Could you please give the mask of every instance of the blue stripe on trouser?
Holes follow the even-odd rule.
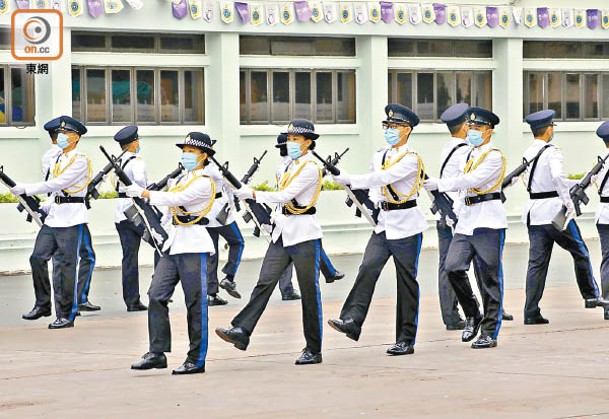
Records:
[[[239,249],[235,263],[234,274],[235,276],[241,261],[242,255],[244,248],[244,240],[242,235],[240,231],[237,226],[236,222],[232,222],[230,226],[234,233],[237,237],[240,243],[239,244]]]
[[[83,235],[85,247],[88,255],[88,257],[91,262],[85,285],[84,285],[82,294],[79,300],[80,303],[85,303],[87,300],[86,296],[87,296],[90,287],[90,283],[95,264],[95,260],[90,238],[90,233]],[[75,283],[78,284],[78,277]]]
[[[319,326],[320,338],[320,347],[323,337],[323,318],[322,303],[320,287],[319,281],[320,273],[320,257],[321,241],[316,239],[315,244],[315,283],[317,299],[318,309]]]
[[[205,363],[208,346],[208,317],[207,294],[207,259],[208,255],[207,253],[203,253],[200,260],[201,282],[201,342],[199,356],[196,365],[201,368]]]
[[[591,284],[595,291],[595,296],[598,298],[600,294],[598,287],[594,278],[592,275],[593,269],[591,265],[589,252],[585,245],[583,240],[579,233],[574,220],[571,220],[569,224],[569,228],[572,234],[578,243],[578,246],[582,252],[587,258],[589,265],[589,270],[591,274],[590,277]]]
[[[73,284],[74,285],[73,296],[73,300],[72,311],[71,309],[69,320],[72,321],[75,319],[77,313],[79,300],[78,297],[78,276],[80,265],[80,248],[83,238],[83,224],[80,224],[78,230],[78,243],[77,243],[75,259],[76,259],[75,268],[75,272]]]
[[[415,281],[418,275],[418,266],[420,253],[422,245],[422,233],[417,234],[417,250],[415,262],[415,269],[414,271]],[[418,318],[420,302],[420,289],[417,298],[417,311],[415,315],[415,330],[419,329],[418,328]],[[411,345],[415,345],[416,338],[412,340]]]
[[[499,265],[498,269],[499,290],[500,292],[499,297],[500,301],[499,302],[498,317],[496,327],[492,337],[493,339],[497,339],[501,326],[502,322],[503,310],[503,306],[504,286],[503,277],[502,256],[505,238],[505,231],[501,229],[500,234],[500,242],[498,259]]]
[[[321,252],[321,257],[323,260],[323,261],[330,272],[330,276],[335,276],[337,271],[336,270],[334,266],[332,264],[324,249],[322,247]]]

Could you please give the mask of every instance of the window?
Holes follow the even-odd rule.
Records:
[[[72,70],[72,110],[74,116],[88,124],[108,125],[143,124],[155,125],[164,124],[204,124],[204,73],[202,69],[155,69],[124,67],[82,67],[74,66]]]
[[[240,36],[240,55],[261,55],[284,56],[344,56],[355,57],[355,38],[331,38],[309,37],[283,37],[261,36]]]
[[[590,120],[601,120],[609,117],[609,72],[592,73],[588,72],[547,72],[525,71],[524,76],[524,116],[543,109],[551,109],[556,111],[555,119],[567,121]]]
[[[0,66],[0,126],[29,126],[34,125],[35,104],[34,89],[34,76],[27,73],[25,67],[9,66]]]
[[[526,59],[542,59],[546,58],[553,59],[605,59],[609,58],[609,42],[587,41],[569,41],[565,42],[549,41],[525,41],[523,47],[523,57]]]
[[[241,124],[283,124],[297,118],[309,119],[316,123],[342,124],[355,123],[355,70],[297,70],[275,69],[242,69],[240,73],[240,100]]]
[[[188,54],[205,54],[205,37],[201,34],[164,34],[160,35],[145,33],[112,33],[112,34],[100,32],[72,32],[72,50],[76,52],[97,52],[95,51],[127,53],[130,52]]]
[[[456,40],[446,39],[430,40],[399,38],[388,38],[388,53],[389,57],[444,57],[467,58],[492,58],[492,40]]]
[[[422,71],[390,70],[389,75],[389,97],[391,102],[400,103],[411,108],[423,121],[434,122],[439,121],[439,117],[444,110],[456,103],[462,102],[492,110],[492,71]]]

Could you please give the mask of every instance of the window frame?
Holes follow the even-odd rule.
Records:
[[[71,49],[76,53],[91,53],[100,52],[116,54],[131,54],[135,53],[164,55],[173,54],[200,55],[207,55],[207,38],[205,34],[200,32],[186,33],[177,33],[171,34],[143,32],[115,32],[77,31],[73,31],[71,35],[71,41],[74,46],[73,37],[79,35],[104,37],[104,48],[82,48],[78,47]],[[195,49],[191,50],[185,49],[168,50],[161,47],[161,38],[174,38],[187,37],[189,36],[196,36],[203,37],[203,51]],[[112,36],[145,37],[154,37],[154,48],[112,48]]]
[[[20,128],[34,126],[36,125],[36,79],[34,75],[27,73],[25,65],[19,65],[1,64],[0,67],[4,72],[3,76],[5,93],[4,92],[5,114],[5,122],[0,124],[0,128],[13,127]],[[32,87],[29,92],[26,90],[26,99],[31,103],[33,116],[31,122],[26,122],[22,121],[18,122],[13,122],[13,94],[12,73],[13,69],[24,70],[26,83],[31,83]]]

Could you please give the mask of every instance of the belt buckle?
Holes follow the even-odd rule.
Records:
[[[384,201],[382,202],[381,203],[381,209],[385,211],[389,211],[389,202],[385,201]]]
[[[471,201],[471,199],[473,197],[465,197],[465,205],[467,206],[471,206],[475,204]]]
[[[55,194],[54,202],[58,205],[62,204],[61,203],[60,200],[60,196],[56,195]]]

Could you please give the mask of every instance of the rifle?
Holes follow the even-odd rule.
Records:
[[[124,212],[127,218],[137,226],[143,226],[145,230],[142,238],[156,249],[161,257],[163,254],[162,249],[164,244],[168,237],[159,220],[157,210],[143,199],[138,197],[132,198],[133,205]],[[132,181],[119,165],[116,158],[108,154],[104,148],[100,146],[101,151],[110,162],[119,180],[126,186],[132,185]]]
[[[523,157],[522,164],[517,167],[511,172],[505,176],[502,182],[501,198],[502,202],[506,202],[506,198],[503,192],[503,190],[511,186],[513,179],[518,177],[522,175],[526,170],[530,164],[537,160],[540,156],[549,146],[544,146],[531,160],[527,160],[527,159]]]
[[[20,203],[17,206],[18,211],[21,212],[26,211],[28,215],[27,214],[26,220],[30,222],[34,221],[41,228],[47,215],[40,209],[40,199],[36,196],[29,196],[22,194],[16,197]],[[17,185],[4,171],[3,166],[0,166],[0,183],[4,184],[9,189]]]
[[[86,200],[88,201],[92,198],[96,200],[98,199],[100,195],[98,189],[97,191],[97,186],[103,181],[105,176],[112,171],[113,167],[113,163],[108,163],[90,182],[87,188]],[[128,150],[124,150],[115,160],[119,160]]]
[[[589,198],[584,191],[589,187],[592,182],[592,178],[602,170],[604,164],[609,157],[609,153],[605,158],[598,156],[596,165],[591,169],[581,181],[570,188],[570,195],[575,207],[575,215],[579,217],[582,213],[581,208],[581,204],[586,205],[589,203]],[[567,217],[567,208],[563,205],[561,209],[553,219],[552,224],[557,230],[561,231],[565,230],[572,216]]]
[[[432,191],[427,191],[432,201],[432,206],[430,209],[433,214],[439,213],[441,218],[440,221],[441,225],[447,225],[446,221],[448,217],[453,221],[453,225],[456,225],[458,219],[456,215],[453,210],[453,205],[454,201],[449,195],[444,192],[440,192],[437,190]],[[428,175],[424,173],[424,180],[430,179]]]
[[[348,198],[347,204],[350,201],[355,204],[360,214],[364,216],[369,223],[375,228],[377,224],[377,221],[374,216],[369,213],[370,204],[366,205],[362,195],[366,194],[366,191],[361,191],[356,195],[350,187],[345,185],[343,188],[347,194],[349,199]],[[314,151],[312,149],[311,152],[317,159],[321,161],[327,171],[334,176],[340,175],[340,170],[334,165],[331,156],[325,160]],[[340,155],[336,154],[334,158],[340,160]],[[365,198],[369,201],[367,194]]]
[[[174,179],[181,174],[184,168],[180,162],[177,168],[159,181],[152,184],[145,189],[152,191],[159,191],[165,188],[170,180]]]

